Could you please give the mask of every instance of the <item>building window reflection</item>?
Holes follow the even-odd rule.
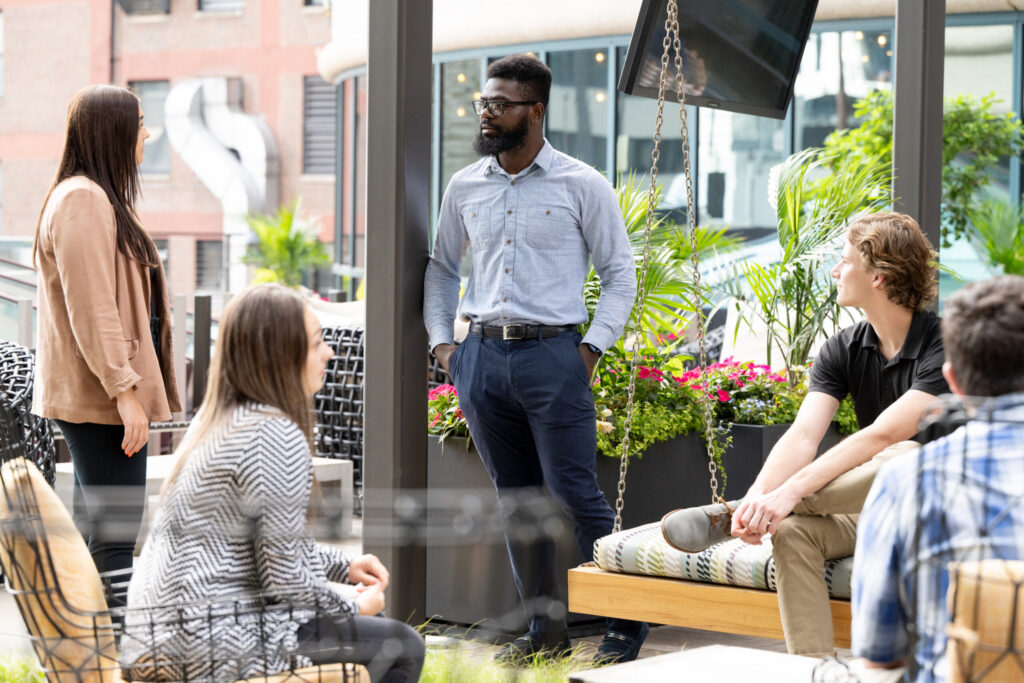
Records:
[[[795,150],[821,146],[828,134],[836,130],[856,125],[853,114],[854,104],[873,90],[892,88],[893,60],[892,30],[825,31],[812,33],[808,41],[795,85],[793,107],[795,127]]]
[[[775,231],[776,219],[767,196],[768,180],[771,168],[786,158],[784,122],[774,119],[705,109],[700,112],[699,140],[699,180],[698,211],[701,224],[723,225],[747,231],[752,238]]]
[[[652,163],[651,156],[657,111],[657,102],[650,99],[628,95],[618,92],[615,144],[615,169],[617,178],[632,174],[640,186],[646,188]],[[686,220],[686,192],[683,168],[682,140],[678,115],[678,105],[667,101],[661,134],[662,140],[659,147],[658,180],[663,192],[661,208],[673,213],[672,219],[683,224]],[[686,107],[691,136],[696,130],[697,109],[693,107]],[[619,47],[617,64],[623,64],[625,49]],[[691,138],[691,163],[694,155],[695,139]]]
[[[609,95],[607,91],[609,62],[606,48],[548,52],[548,64],[552,71],[553,79],[547,115],[547,137],[555,148],[603,171],[608,167],[607,146]]]
[[[944,97],[951,98],[960,95],[970,95],[978,98],[994,95],[991,114],[1002,115],[1014,111],[1013,92],[1013,25],[995,25],[991,26],[967,26],[947,27],[945,38],[944,81]],[[1009,198],[1010,158],[1002,157],[996,167],[990,183],[985,189],[986,194],[1005,200]],[[966,159],[959,159],[953,163],[966,163]]]
[[[440,155],[441,189],[443,193],[454,173],[478,159],[471,142],[479,130],[479,118],[474,113],[471,102],[479,97],[481,86],[481,59],[451,61],[441,65],[440,107],[441,143]]]

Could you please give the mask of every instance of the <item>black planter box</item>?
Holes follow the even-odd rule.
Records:
[[[660,520],[665,513],[674,509],[703,505],[711,502],[710,477],[707,452],[702,439],[696,434],[686,434],[667,441],[654,444],[639,457],[630,460],[627,472],[623,511],[623,528],[630,528]],[[732,443],[723,456],[727,475],[725,496],[729,501],[742,497],[753,483],[772,448],[788,428],[788,424],[765,426],[736,424],[731,429]],[[617,493],[620,459],[598,454],[597,461],[598,483],[614,510]],[[837,444],[841,437],[833,424],[826,433],[818,454]],[[721,485],[722,476],[719,472],[718,478]]]
[[[466,439],[449,438],[443,448],[435,436],[428,436],[426,547],[427,612],[434,620],[502,634],[524,633],[526,626],[510,567],[496,493],[475,449],[467,449]],[[629,464],[623,514],[623,529],[658,520],[671,509],[707,504],[711,498],[706,451],[699,436],[690,433],[655,445]],[[755,480],[765,459],[789,425],[762,426],[733,425],[733,441],[725,456],[727,475],[726,498],[741,497]],[[561,597],[567,596],[567,570],[582,563],[571,523],[551,499],[543,498],[526,502],[541,534],[555,541]],[[614,510],[619,474],[619,459],[597,454],[597,480]],[[598,622],[592,615],[569,614],[569,625],[581,631]],[[838,442],[840,437],[834,427],[827,433],[819,453]]]
[[[426,577],[427,581],[426,612],[435,621],[474,627],[481,631],[506,635],[518,635],[526,631],[527,625],[512,575],[495,489],[475,449],[467,449],[465,439],[449,438],[442,449],[436,437],[428,436],[427,519]],[[561,601],[567,605],[567,571],[582,562],[571,524],[552,500],[543,495],[523,501],[538,534],[555,542]],[[569,625],[578,629],[604,621],[591,615],[568,614]]]

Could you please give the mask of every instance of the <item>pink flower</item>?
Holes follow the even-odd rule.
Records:
[[[464,415],[461,409],[456,409],[454,416],[456,420],[465,420]]]
[[[441,420],[441,416],[440,412],[436,412],[434,416],[429,426],[429,427],[433,427],[437,425],[440,421]]]
[[[673,341],[677,339],[677,337],[673,332],[672,334],[671,332],[666,335],[665,336],[666,340]]]
[[[719,389],[717,393],[717,397],[720,402],[727,402],[730,398],[729,393],[723,390]]]
[[[638,378],[643,379],[653,379],[658,382],[662,381],[664,377],[663,371],[645,366],[638,366]]]
[[[702,384],[694,384],[690,386],[692,387],[690,388],[697,389],[704,389],[706,385]]]
[[[450,395],[457,398],[457,392],[454,386],[450,384],[443,384],[430,391],[428,394],[428,400],[435,400],[444,396]]]

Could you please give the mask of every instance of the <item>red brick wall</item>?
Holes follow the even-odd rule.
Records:
[[[114,16],[114,82],[124,85],[135,80],[169,80],[172,86],[183,79],[198,76],[241,77],[244,84],[243,105],[245,112],[264,116],[276,137],[281,161],[280,199],[287,203],[301,194],[305,213],[322,218],[321,238],[333,238],[334,177],[302,175],[302,78],[316,73],[315,48],[330,41],[330,16],[321,8],[304,8],[302,0],[246,0],[243,12],[222,14],[197,12],[197,0],[171,0],[171,14],[144,17],[128,16],[118,7]],[[91,83],[110,81],[110,0],[3,0],[5,39],[3,96],[0,100],[0,161],[3,169],[2,236],[31,236],[42,199],[54,172],[61,145],[67,103],[78,89]],[[211,238],[221,234],[220,204],[173,152],[168,176],[144,176],[139,213],[150,232],[158,238],[174,235]],[[182,264],[171,269],[183,279],[195,270]],[[181,294],[189,291],[189,282],[176,282],[173,289]],[[182,257],[188,250],[179,246],[175,256]]]
[[[93,71],[91,33],[81,28],[109,21],[109,3],[104,11],[97,6],[105,3],[92,0],[54,0],[45,4],[28,0],[5,0],[0,7],[3,13],[5,35],[3,77],[3,94],[0,98],[0,162],[3,174],[2,237],[31,237],[42,201],[53,177],[63,138],[67,104],[76,91],[88,83]],[[107,61],[107,52],[94,61],[100,64]]]

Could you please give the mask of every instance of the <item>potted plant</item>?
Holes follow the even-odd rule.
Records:
[[[786,368],[791,382],[797,379],[792,369],[806,364],[814,344],[840,327],[841,307],[836,303],[837,291],[829,272],[842,248],[842,237],[850,219],[856,215],[883,210],[891,202],[887,191],[891,168],[873,159],[832,159],[816,149],[808,149],[793,155],[771,170],[769,182],[769,199],[776,212],[781,253],[778,261],[768,265],[748,261],[738,264],[735,275],[724,284],[725,292],[732,297],[740,313],[734,334],[738,334],[742,325],[752,326],[752,314],[765,328],[766,357],[769,365]],[[832,173],[821,176],[831,164]],[[781,352],[782,358],[772,357],[775,351]]]
[[[704,441],[704,416],[698,402],[699,393],[709,397],[713,406],[714,427],[720,448],[711,449],[717,461],[720,489],[727,498],[741,497],[752,484],[769,452],[795,417],[806,392],[806,373],[802,368],[774,373],[768,366],[728,358],[710,365],[702,372],[698,369],[685,369],[684,358],[651,350],[638,369],[629,454],[638,461],[628,467],[622,524],[627,528],[657,520],[670,509],[704,504],[711,501],[708,449]],[[611,357],[602,365],[595,382],[595,402],[598,412],[598,451],[597,468],[599,484],[611,503],[617,495],[629,362],[627,357]],[[839,423],[831,429],[822,444],[822,450],[838,442],[841,436],[857,429],[852,404],[847,400],[840,406]]]
[[[253,234],[253,241],[248,247],[244,262],[257,267],[254,282],[280,282],[290,287],[297,288],[302,284],[302,278],[312,268],[325,265],[331,260],[317,236],[316,223],[300,216],[301,199],[296,199],[292,205],[283,205],[273,214],[247,216],[246,220]]]
[[[951,247],[952,241],[968,232],[969,215],[979,192],[991,182],[994,168],[1001,158],[1013,156],[1024,143],[1024,127],[1015,112],[995,113],[991,109],[998,101],[994,92],[985,96],[959,95],[944,100],[943,112],[942,191],[942,247]],[[874,162],[890,167],[892,158],[893,112],[894,101],[892,90],[877,90],[854,104],[854,115],[861,123],[855,128],[839,130],[829,135],[824,144],[829,165],[835,169],[842,159],[849,163]]]
[[[683,358],[650,349],[639,368],[636,382],[629,456],[634,459],[628,471],[623,523],[626,528],[657,520],[670,509],[710,502],[707,448],[703,440],[703,416],[698,402],[700,393],[710,397],[714,406],[715,429],[724,448],[718,453],[719,477],[727,497],[741,497],[754,481],[771,449],[794,418],[806,393],[806,373],[799,367],[792,382],[787,371],[773,372],[768,366],[728,359],[712,364],[703,372],[685,369]],[[431,444],[428,467],[428,486],[450,487],[457,481],[462,489],[483,489],[493,497],[493,486],[467,439],[457,435],[468,434],[453,385],[443,385],[431,391],[428,403]],[[629,358],[614,353],[600,365],[593,387],[597,417],[597,470],[599,484],[612,505],[616,497],[628,386]],[[821,445],[823,450],[857,428],[852,405],[848,399],[841,404],[836,424]]]
[[[970,223],[968,236],[975,249],[988,263],[993,269],[1003,274],[1024,275],[1024,209],[998,200],[988,200],[975,209],[969,211]]]

